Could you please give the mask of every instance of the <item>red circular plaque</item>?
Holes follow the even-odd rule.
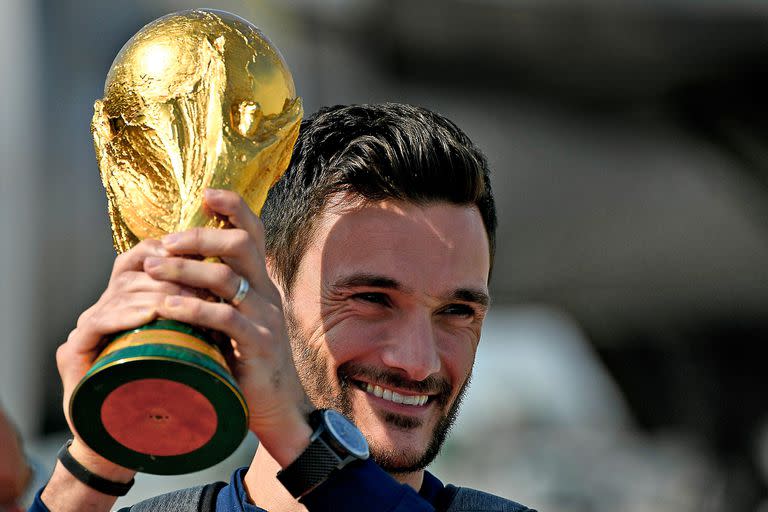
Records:
[[[101,420],[106,431],[119,443],[130,449],[143,454],[158,456],[170,456],[181,455],[197,450],[206,444],[216,432],[218,420],[214,407],[204,395],[187,385],[172,380],[151,378],[131,381],[119,386],[106,397],[101,408]]]

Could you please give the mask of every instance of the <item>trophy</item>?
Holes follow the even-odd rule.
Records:
[[[108,72],[103,99],[95,102],[91,128],[100,172],[106,192],[115,248],[121,254],[142,240],[198,226],[227,228],[226,221],[206,212],[202,199],[205,187],[236,190],[258,214],[270,188],[287,168],[304,111],[285,61],[268,39],[248,21],[221,11],[199,9],[169,14],[143,27],[121,49]],[[138,471],[157,474],[180,474],[209,467],[233,453],[248,430],[248,408],[222,352],[232,348],[222,334],[167,319],[159,319],[144,326],[112,336],[73,394],[68,408],[75,429],[87,445],[112,462]]]

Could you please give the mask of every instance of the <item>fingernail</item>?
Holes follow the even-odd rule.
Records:
[[[147,257],[145,260],[145,268],[152,269],[156,268],[160,266],[162,262],[162,259],[157,257]]]
[[[180,306],[182,303],[182,298],[179,296],[170,296],[166,297],[165,302],[166,306],[173,308]]]
[[[167,246],[172,246],[176,244],[181,238],[181,234],[179,233],[172,233],[163,237],[161,240],[162,243]]]

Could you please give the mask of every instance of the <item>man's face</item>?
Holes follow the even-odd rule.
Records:
[[[335,408],[353,419],[369,441],[373,458],[391,473],[405,473],[424,468],[436,455],[455,416],[470,375],[488,302],[489,245],[480,213],[475,207],[453,205],[441,202],[420,206],[410,203],[387,201],[351,206],[330,206],[316,222],[316,232],[303,258],[285,309],[295,361],[304,387],[315,406]]]

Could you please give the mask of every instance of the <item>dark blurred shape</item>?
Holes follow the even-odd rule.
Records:
[[[736,162],[735,168],[746,185],[756,190],[764,200],[758,203],[748,202],[743,205],[747,208],[752,208],[756,218],[761,219],[761,226],[768,234],[768,95],[768,41],[762,41],[760,45],[762,52],[753,59],[743,62],[736,62],[708,80],[688,84],[674,91],[670,96],[671,101],[678,106],[681,119],[691,131],[709,143],[721,149]],[[764,21],[764,34],[768,35],[768,22]]]
[[[0,406],[0,511],[16,511],[17,503],[23,496],[32,477],[32,471],[28,464],[23,452],[21,438],[16,429],[5,415]]]
[[[753,511],[767,496],[759,465],[761,429],[766,418],[764,342],[768,337],[768,322],[737,322],[725,320],[697,323],[676,332],[637,333],[635,338],[625,337],[620,345],[602,347],[598,352],[610,372],[619,384],[640,427],[653,434],[669,431],[687,432],[714,457],[725,479],[723,491],[724,502],[736,510]]]
[[[759,73],[768,52],[768,14],[759,1],[737,3],[665,1],[655,2],[609,2],[598,0],[535,2],[428,0],[417,2],[397,1],[369,1],[353,7],[350,2],[338,2],[336,8],[322,8],[312,2],[305,2],[297,13],[313,23],[316,30],[345,34],[402,79],[416,80],[473,94],[478,90],[521,91],[559,101],[585,101],[592,104],[612,104],[625,108],[628,102],[657,98],[688,84],[706,83],[734,72]]]

